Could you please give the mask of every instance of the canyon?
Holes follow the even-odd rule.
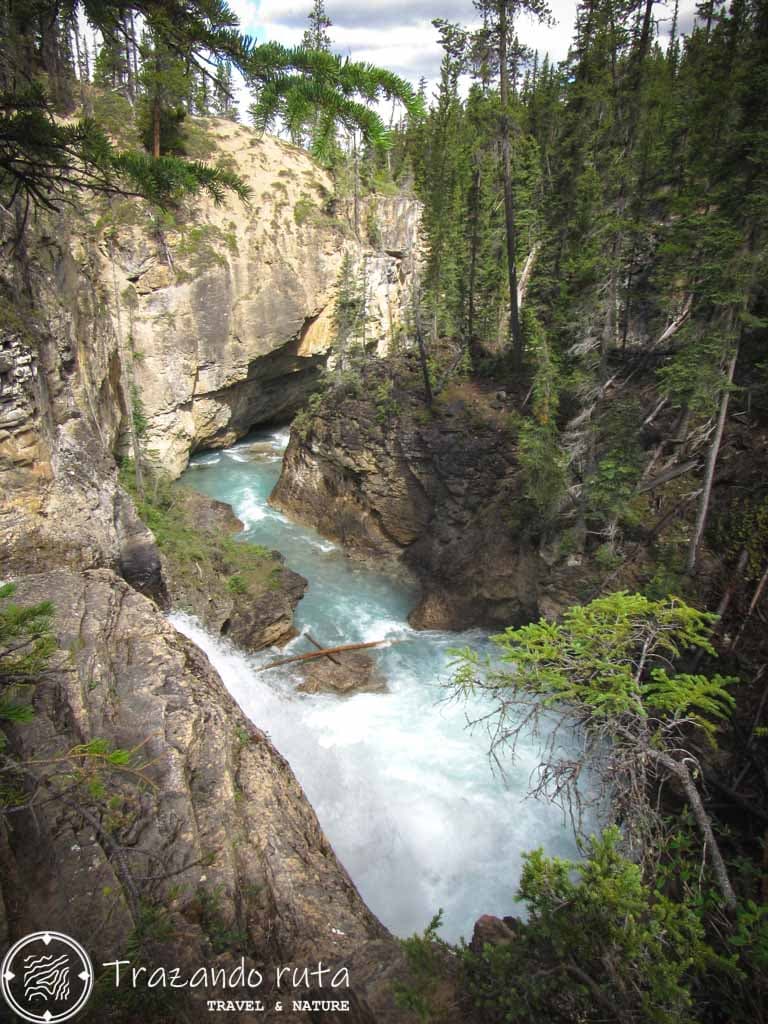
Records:
[[[37,814],[4,817],[0,833],[0,940],[39,928],[62,928],[87,940],[95,957],[109,958],[143,933],[146,903],[166,906],[169,920],[143,946],[158,964],[200,964],[240,946],[254,964],[343,963],[353,977],[347,1021],[404,1020],[393,999],[391,978],[404,970],[399,945],[368,910],[331,849],[287,762],[237,708],[203,654],[168,625],[162,612],[176,599],[199,600],[175,578],[119,478],[117,461],[131,453],[140,411],[143,443],[156,470],[173,479],[196,448],[228,444],[259,422],[288,418],[306,398],[329,356],[334,290],[344,252],[366,268],[371,312],[370,345],[385,348],[405,304],[418,205],[395,196],[376,200],[377,247],[355,240],[343,209],[333,212],[330,182],[303,152],[224,121],[206,125],[219,159],[233,161],[255,190],[250,208],[232,199],[187,208],[173,227],[135,200],[121,199],[40,215],[0,274],[0,459],[2,576],[14,582],[19,603],[53,602],[58,653],[35,689],[35,724],[10,727],[12,751],[21,759],[70,758],[96,740],[141,755],[148,782],[117,773],[112,837],[77,802],[56,801]],[[248,617],[246,643],[256,648],[291,636],[291,612],[306,583],[267,553],[267,613]],[[212,602],[214,627],[237,629],[230,605]],[[198,504],[195,517],[226,531],[215,511]],[[10,253],[14,224],[3,223],[3,242]]]

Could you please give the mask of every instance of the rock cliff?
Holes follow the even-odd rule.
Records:
[[[0,548],[3,554],[3,571],[6,576],[64,566],[76,568],[112,567],[142,591],[163,598],[159,556],[151,534],[141,522],[129,497],[120,487],[113,454],[124,427],[125,407],[119,351],[105,308],[95,261],[83,247],[71,217],[43,217],[27,234],[21,248],[0,263]],[[7,254],[12,252],[5,220],[0,227],[0,243]]]
[[[419,203],[404,197],[367,197],[363,211],[366,236],[360,241],[353,235],[350,203],[334,197],[332,180],[303,150],[226,121],[210,120],[205,129],[211,159],[235,169],[253,191],[249,205],[230,197],[219,206],[204,200],[181,215],[162,217],[145,207],[127,200],[103,212],[94,233],[101,261],[101,278],[110,284],[109,312],[133,353],[132,375],[147,423],[145,446],[165,470],[176,477],[185,467],[190,450],[227,445],[260,422],[290,419],[310,394],[330,353],[334,294],[344,253],[366,283],[369,346],[384,351],[398,326],[409,291],[410,253],[417,241]]]
[[[389,387],[384,366],[369,366],[359,387],[342,402],[334,394],[321,403],[303,429],[294,429],[272,503],[365,557],[397,561],[413,573],[421,584],[421,597],[410,618],[417,628],[465,629],[472,626],[505,626],[526,622],[542,613],[555,612],[588,584],[581,556],[564,552],[556,541],[545,543],[533,525],[521,522],[522,485],[507,405],[467,385],[445,391],[430,411],[418,396],[419,386],[415,367],[403,386]]]

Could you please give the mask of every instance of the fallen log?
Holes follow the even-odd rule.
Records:
[[[286,658],[277,659],[263,666],[256,670],[258,672],[288,664],[323,657],[329,657],[332,655],[349,651],[361,650],[379,646],[390,643],[390,641],[384,640],[350,644],[321,649],[317,651],[296,655]]]
[[[662,484],[668,482],[677,477],[690,472],[694,469],[698,467],[700,463],[700,459],[691,459],[681,464],[675,465],[661,473],[654,478],[639,485],[636,489],[637,493],[642,493],[653,490]]]
[[[321,644],[308,632],[304,634],[307,638],[317,650],[323,652],[328,657],[330,661],[340,667],[341,663],[333,654],[327,653]]]

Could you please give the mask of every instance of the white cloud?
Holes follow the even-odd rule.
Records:
[[[430,21],[438,17],[470,26],[477,24],[477,13],[471,0],[326,0],[326,11],[332,22],[329,33],[334,51],[353,58],[382,65],[416,84],[422,75],[433,85],[437,81],[442,53],[438,43],[438,35]],[[288,45],[298,45],[307,26],[311,0],[231,0],[233,8],[240,17],[243,30]],[[522,15],[517,19],[517,31],[522,41],[542,54],[547,53],[554,62],[565,59],[573,38],[577,0],[549,0],[555,23],[550,25],[541,24],[530,16]],[[658,0],[653,10],[663,39],[668,34],[672,0]],[[682,0],[680,14],[681,27],[690,28],[695,0]]]
[[[438,34],[430,21],[438,17],[468,25],[476,24],[477,14],[470,0],[331,0],[326,0],[326,10],[332,22],[330,33],[333,49],[337,52],[387,67],[416,84],[422,75],[432,83],[438,78],[442,53],[438,41]],[[248,8],[247,19],[243,15],[243,25],[258,23],[265,37],[289,45],[298,45],[306,28],[311,0],[261,0],[255,19],[250,0],[236,0],[240,8]],[[572,23],[575,12],[575,0],[552,0],[559,23],[553,28],[538,26],[528,17],[519,19],[518,31],[524,41],[557,59],[565,58],[572,33]]]

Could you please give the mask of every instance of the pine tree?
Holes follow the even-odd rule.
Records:
[[[328,31],[332,23],[326,12],[324,0],[314,0],[313,6],[308,16],[309,26],[302,38],[302,47],[308,50],[318,50],[330,52],[331,43]]]
[[[698,611],[676,597],[654,602],[642,595],[619,592],[567,610],[557,624],[545,621],[506,631],[494,638],[501,651],[501,662],[514,665],[512,673],[469,649],[459,652],[453,690],[460,694],[483,690],[495,705],[490,716],[484,707],[483,722],[495,718],[490,733],[496,754],[507,748],[513,756],[520,737],[535,733],[542,714],[553,713],[559,722],[553,736],[567,723],[588,737],[581,758],[564,757],[558,741],[546,741],[534,791],[544,794],[556,792],[558,800],[566,800],[578,828],[585,795],[577,788],[582,771],[589,768],[611,788],[611,813],[618,819],[641,856],[651,856],[663,824],[659,810],[653,805],[649,779],[674,777],[689,804],[726,908],[732,913],[737,903],[729,874],[697,784],[701,773],[688,736],[694,731],[713,745],[719,728],[732,711],[735,702],[729,691],[733,678],[675,673],[674,664],[684,650],[713,651],[710,639],[714,616]]]
[[[91,0],[76,0],[67,13],[73,21],[83,14],[108,44],[97,76],[129,94],[136,78],[135,52],[119,43],[138,14],[154,45],[181,60],[185,68],[207,74],[210,60],[230,61],[259,94],[255,117],[264,128],[281,112],[304,121],[316,109],[322,112],[318,151],[331,139],[338,119],[358,128],[377,146],[389,142],[386,126],[370,104],[382,97],[401,101],[409,112],[417,114],[422,108],[412,88],[398,76],[371,66],[345,61],[330,54],[256,43],[237,32],[237,19],[223,1],[183,3],[179,0],[149,0],[138,6]],[[116,152],[105,133],[91,121],[64,124],[54,118],[56,97],[45,92],[44,75],[51,81],[50,24],[55,24],[56,48],[61,45],[57,4],[50,0],[22,0],[8,9],[0,25],[0,197],[6,208],[21,199],[23,224],[31,203],[53,208],[73,189],[113,192],[124,187],[164,204],[185,191],[208,190],[217,201],[231,187],[245,197],[247,190],[233,174],[192,161],[184,162],[167,157],[149,160],[133,152]],[[153,152],[157,148],[153,121]],[[158,80],[156,93],[166,89]],[[56,60],[66,51],[56,49]]]
[[[476,0],[475,6],[483,14],[487,27],[486,34],[490,38],[499,79],[499,128],[505,220],[506,255],[509,295],[509,335],[513,352],[513,365],[518,374],[522,369],[524,350],[524,340],[519,310],[517,280],[517,242],[516,211],[512,177],[512,118],[510,85],[514,93],[520,61],[520,52],[514,32],[514,17],[523,11],[544,21],[551,16],[545,0]]]
[[[338,353],[337,370],[340,375],[356,365],[365,354],[364,342],[366,307],[365,285],[361,274],[350,252],[345,250],[339,272],[334,303],[333,325],[334,329],[334,351]]]
[[[239,113],[235,99],[234,90],[233,74],[231,61],[225,60],[219,62],[217,66],[211,106],[214,115],[233,121],[238,121]]]
[[[163,153],[176,152],[180,149],[180,136],[179,127],[186,115],[185,106],[190,90],[189,73],[183,61],[160,39],[145,32],[141,47],[142,68],[139,77],[141,92],[138,113],[138,124],[145,147],[151,152],[154,159],[158,159]]]

